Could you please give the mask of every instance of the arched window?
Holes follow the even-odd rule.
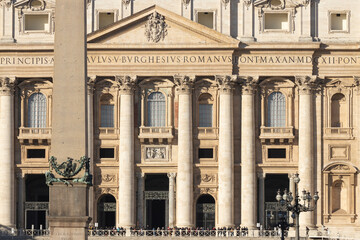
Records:
[[[147,126],[154,127],[161,127],[165,126],[166,112],[166,108],[165,95],[160,92],[153,92],[148,96],[147,101],[147,109],[148,113],[147,117]]]
[[[204,93],[206,94],[201,94],[198,101],[199,101],[199,127],[211,127],[213,126],[212,121],[213,106],[212,101],[211,102],[212,97],[210,94]]]
[[[30,96],[30,97],[28,101],[28,127],[33,128],[45,128],[46,126],[46,117],[47,107],[46,98],[44,94],[40,93],[35,93]]]
[[[344,94],[338,93],[334,95],[333,95],[331,99],[331,127],[345,127],[346,125],[345,120],[346,122],[346,103]]]
[[[105,94],[101,97],[100,101],[101,105],[100,114],[100,127],[105,127],[110,128],[114,127],[114,111],[113,96],[110,94]]]
[[[196,204],[196,227],[201,227],[204,229],[211,229],[216,226],[215,225],[215,200],[212,196],[208,194],[204,194],[199,197]]]
[[[285,96],[280,92],[274,92],[269,95],[268,100],[268,111],[267,126],[270,127],[285,127],[286,125],[286,105]]]

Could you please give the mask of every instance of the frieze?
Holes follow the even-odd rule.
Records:
[[[221,64],[250,65],[268,64],[275,65],[286,65],[313,64],[321,66],[326,65],[347,66],[360,65],[360,56],[308,56],[286,55],[248,55],[234,56],[217,54],[211,55],[200,54],[182,55],[178,54],[160,55],[153,54],[149,55],[123,55],[119,54],[115,55],[108,54],[104,55],[93,55],[89,54],[87,57],[87,62],[89,66],[94,65],[128,65],[159,64],[163,65],[165,64],[174,65],[181,64],[185,65],[200,64]],[[0,67],[11,66],[54,66],[54,57],[49,55],[47,56],[42,55],[28,56],[8,56],[4,55],[0,57]]]
[[[166,35],[167,35],[167,24],[166,24],[164,16],[156,12],[154,12],[149,16],[148,20],[145,25],[145,35],[147,38],[147,40],[156,43],[160,41],[160,40],[164,40]]]
[[[166,159],[166,147],[146,147],[146,159]]]

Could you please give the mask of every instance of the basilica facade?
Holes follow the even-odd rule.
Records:
[[[318,229],[323,226],[339,231],[355,234],[359,230],[360,194],[358,183],[360,160],[360,29],[359,2],[346,0],[245,0],[87,0],[87,120],[88,155],[91,160],[91,172],[94,178],[89,195],[89,212],[93,225],[101,228],[117,226],[128,227],[222,227],[243,226],[253,230],[260,226],[270,230],[284,218],[293,223],[291,215],[279,210],[275,197],[278,189],[295,192],[294,174],[298,173],[300,178],[299,189],[321,196],[314,212],[301,213],[300,228]],[[0,227],[48,228],[49,191],[44,174],[49,168],[48,160],[52,153],[52,106],[62,102],[53,102],[54,42],[56,14],[54,0],[0,0],[0,193]]]

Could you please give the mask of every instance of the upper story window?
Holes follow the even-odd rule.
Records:
[[[333,33],[338,32],[349,32],[349,19],[350,15],[349,11],[332,11],[334,12],[329,12],[329,31]]]
[[[113,96],[110,94],[105,94],[101,96],[100,103],[100,127],[113,128],[114,126],[114,105]]]
[[[269,12],[264,14],[264,29],[265,31],[270,30],[289,31],[289,13],[285,12],[286,13],[280,12]]]
[[[34,93],[29,97],[28,104],[28,127],[33,128],[45,128],[46,126],[46,117],[47,107],[46,98],[44,94],[40,93]]]
[[[272,92],[268,97],[268,113],[267,126],[270,127],[285,127],[286,125],[286,100],[284,95],[280,92]]]
[[[341,93],[337,93],[333,95],[331,99],[331,127],[346,127],[347,125],[346,118],[347,120],[346,107],[346,101],[345,96]]]
[[[24,25],[24,31],[27,32],[32,31],[45,32],[49,32],[49,14],[25,14],[24,19],[25,24]]]
[[[147,118],[147,126],[152,127],[164,127],[166,123],[166,100],[164,94],[160,92],[153,92],[148,96],[147,101],[147,113],[148,111]]]
[[[112,10],[99,10],[97,14],[98,16],[98,20],[97,25],[98,23],[98,29],[104,28],[105,27],[115,22],[117,17],[116,11]]]
[[[212,114],[213,116],[213,108],[212,97],[210,94],[206,93],[202,94],[201,94],[198,101],[199,105],[199,127],[213,127]]]
[[[197,12],[196,10],[196,21],[201,24],[209,28],[214,29],[215,29],[215,11],[202,11],[198,10]]]

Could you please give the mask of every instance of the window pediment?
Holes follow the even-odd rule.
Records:
[[[295,8],[301,6],[306,6],[309,4],[310,0],[255,0],[254,5],[255,7],[262,8],[266,8],[274,10],[282,10],[286,8]]]

